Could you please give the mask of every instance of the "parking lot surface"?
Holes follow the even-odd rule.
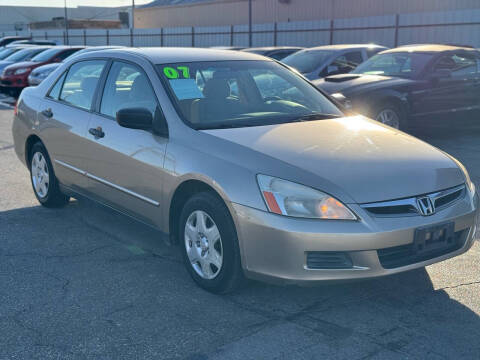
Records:
[[[15,157],[11,133],[12,110],[0,104],[0,359],[243,359],[480,359],[480,241],[465,255],[423,269],[375,280],[316,286],[305,288],[292,286],[284,287],[251,282],[239,292],[224,296],[211,295],[194,285],[184,268],[177,249],[161,242],[156,232],[130,219],[85,200],[73,200],[65,209],[53,210],[40,207],[32,193],[28,171]],[[460,114],[448,119],[432,119],[415,131],[416,135],[452,154],[466,165],[478,187],[480,183],[480,116],[476,114]]]

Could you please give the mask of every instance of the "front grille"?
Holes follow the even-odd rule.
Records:
[[[377,251],[380,262],[383,268],[390,269],[409,265],[420,262],[429,260],[449,253],[457,250],[464,246],[470,228],[468,228],[454,233],[453,240],[446,248],[434,250],[430,252],[419,255],[415,254],[414,243],[400,246],[381,249]]]
[[[461,188],[456,190],[450,193],[443,196],[437,197],[434,202],[435,206],[436,209],[440,209],[448,206],[455,201],[460,198],[463,193],[464,189],[464,187]]]
[[[362,204],[360,206],[368,212],[377,217],[410,216],[421,214],[418,206],[417,199],[419,197],[410,197],[401,199],[388,201]],[[462,198],[465,193],[465,186],[461,185],[456,187],[429,194],[418,196],[421,197],[427,197],[432,200],[435,210],[438,211],[452,205],[456,201]]]
[[[311,252],[307,252],[307,269],[348,269],[353,267],[353,263],[350,257],[347,253],[343,252],[325,251],[315,251]]]

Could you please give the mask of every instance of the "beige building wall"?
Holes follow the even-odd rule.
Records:
[[[2,6],[0,1],[0,31],[10,31],[15,30],[15,25],[16,23],[21,26],[24,30],[28,30],[28,24],[32,22],[47,21],[51,21],[53,17],[64,17],[64,7],[26,6]],[[73,8],[67,8],[67,14],[70,19],[109,19],[118,20],[119,18],[118,12],[129,8],[96,7],[87,6],[81,6]]]
[[[253,22],[258,24],[272,22],[277,22],[362,17],[404,13],[442,11],[480,8],[480,0],[281,0],[253,0]],[[148,28],[194,26],[208,26],[235,25],[248,23],[248,0],[220,0],[210,2],[176,6],[165,6],[135,9],[135,26],[139,28]]]

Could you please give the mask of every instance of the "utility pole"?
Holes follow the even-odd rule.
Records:
[[[132,0],[131,16],[132,20],[131,18],[131,28],[134,29],[134,12],[135,4],[135,0]]]
[[[252,47],[252,0],[249,0],[249,5],[248,9],[249,13],[249,26],[248,30],[249,34],[249,47]]]
[[[67,7],[66,0],[64,0],[64,19],[65,27],[66,41],[67,45],[69,44],[68,33],[68,24]]]

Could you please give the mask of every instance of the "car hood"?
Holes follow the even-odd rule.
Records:
[[[39,71],[38,72],[46,70],[52,70],[52,71],[62,65],[62,63],[51,63],[49,64],[43,65],[38,67],[35,71]]]
[[[0,62],[0,72],[6,67],[12,64],[13,62],[11,61],[3,60],[1,61]]]
[[[63,64],[59,63],[50,63],[52,64],[48,64],[37,67],[33,72],[32,70],[32,74],[34,74],[34,75],[44,71],[53,71],[57,68]]]
[[[36,67],[41,65],[41,63],[34,62],[30,61],[23,61],[25,62],[20,62],[12,64],[9,66],[7,67],[10,69],[14,69],[30,67]]]
[[[390,200],[434,192],[461,184],[465,181],[462,171],[458,167],[447,155],[432,146],[409,135],[361,116],[335,119],[242,128],[209,130],[205,132],[217,137],[253,150],[315,175],[309,185],[333,183],[357,203],[363,203]],[[330,192],[319,185],[317,189]],[[290,179],[295,181],[295,174],[291,174]],[[271,173],[266,175],[279,176]]]
[[[336,75],[313,81],[316,86],[330,94],[338,92],[347,93],[352,93],[358,91],[364,91],[371,88],[384,87],[389,87],[408,84],[413,82],[414,80],[402,78],[377,75],[355,74],[348,73],[346,74]]]

